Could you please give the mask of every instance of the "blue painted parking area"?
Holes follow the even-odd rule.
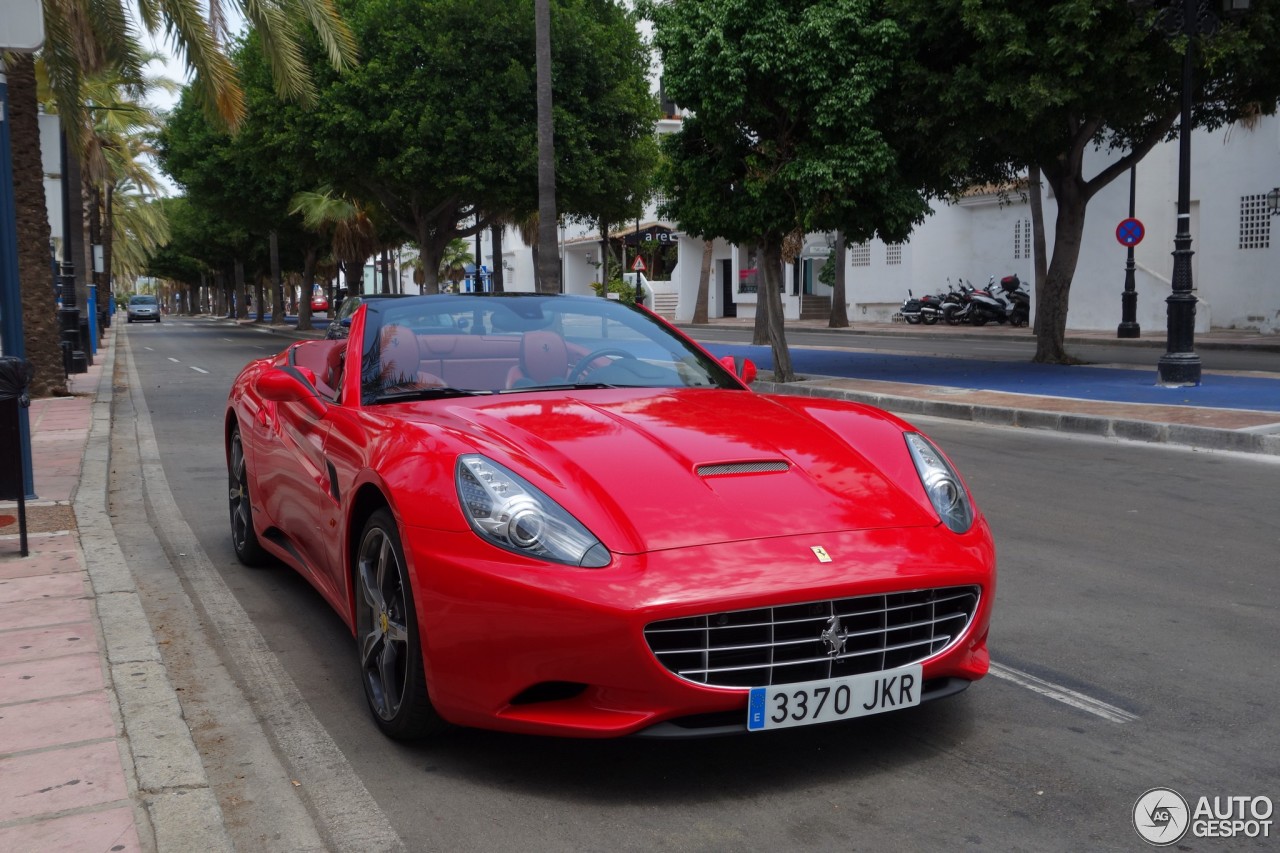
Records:
[[[1048,365],[1016,361],[981,361],[937,357],[791,348],[793,368],[800,375],[835,377],[1102,401],[1280,412],[1280,377],[1274,378],[1204,373],[1200,387],[1167,388],[1157,385],[1157,369],[1119,369],[1091,366]],[[718,357],[729,355],[751,358],[760,369],[772,370],[772,353],[767,346],[708,344],[704,346]]]

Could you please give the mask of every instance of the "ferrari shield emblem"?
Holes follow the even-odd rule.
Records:
[[[827,563],[833,560],[823,546],[812,546],[811,549],[819,561],[823,563]]]

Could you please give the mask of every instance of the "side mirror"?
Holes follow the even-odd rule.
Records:
[[[724,356],[718,361],[729,371],[748,385],[752,384],[757,378],[757,368],[753,361],[747,358],[731,356]]]
[[[299,403],[316,416],[322,415],[325,410],[324,404],[319,400],[314,389],[315,375],[308,367],[294,367],[288,369],[274,368],[266,371],[258,376],[255,383],[258,393],[266,400],[278,403]]]

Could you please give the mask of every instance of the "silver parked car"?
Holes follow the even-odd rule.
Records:
[[[143,294],[131,296],[127,306],[127,322],[131,323],[137,320],[143,320],[161,322],[161,316],[160,306],[156,296]]]

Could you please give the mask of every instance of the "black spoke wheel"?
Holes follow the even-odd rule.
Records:
[[[636,359],[635,355],[623,349],[611,347],[605,347],[590,352],[576,363],[568,372],[567,377],[569,383],[576,384],[587,374],[593,370],[592,363],[598,359],[614,355],[620,359]]]
[[[401,543],[391,513],[384,508],[374,513],[365,525],[358,547],[355,566],[356,630],[363,687],[367,701],[376,723],[385,734],[396,739],[417,739],[438,731],[444,724],[431,705],[427,691],[420,638],[410,580]]]
[[[269,562],[270,557],[260,544],[254,529],[247,468],[240,431],[236,426],[232,432],[228,457],[229,513],[233,548],[238,559],[242,564],[253,567],[260,567]]]

